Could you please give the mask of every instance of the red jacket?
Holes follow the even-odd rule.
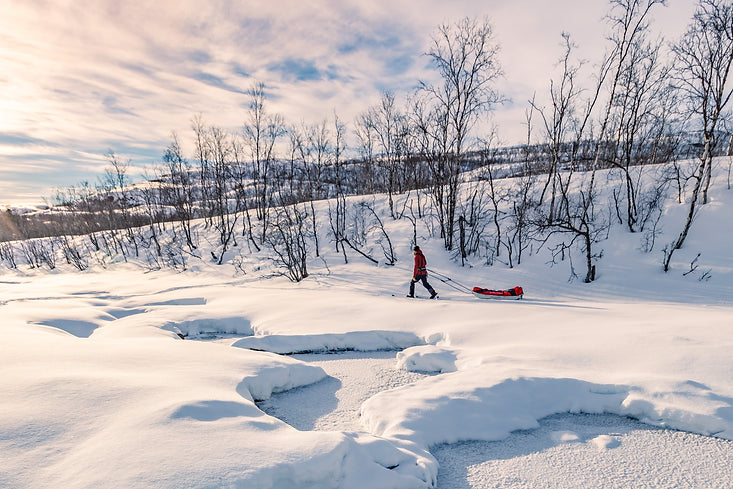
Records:
[[[418,278],[416,277],[427,276],[426,260],[421,250],[415,251],[414,260],[414,266],[413,277]]]

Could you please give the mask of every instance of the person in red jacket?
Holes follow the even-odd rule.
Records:
[[[423,286],[430,292],[430,299],[434,299],[437,295],[437,293],[427,280],[427,275],[426,260],[419,246],[414,246],[414,267],[413,276],[410,283],[410,287],[408,297],[414,297],[415,282],[421,281]]]

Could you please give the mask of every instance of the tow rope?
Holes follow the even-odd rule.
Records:
[[[427,269],[429,273],[433,275],[436,279],[444,283],[454,289],[460,292],[464,293],[473,294],[473,290],[467,286],[456,281],[446,275],[431,269]]]

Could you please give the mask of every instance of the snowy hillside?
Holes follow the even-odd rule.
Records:
[[[223,265],[190,256],[185,272],[165,269],[152,272],[144,261],[95,263],[82,272],[61,264],[57,269],[4,269],[0,282],[0,397],[0,487],[133,488],[227,487],[266,488],[434,488],[441,469],[431,451],[437,445],[468,440],[504,440],[516,430],[537,429],[545,417],[563,413],[607,413],[632,417],[649,426],[665,427],[722,439],[720,458],[731,460],[733,433],[733,255],[733,193],[721,182],[711,188],[711,202],[700,209],[684,247],[674,255],[670,272],[662,272],[660,247],[677,237],[687,208],[670,198],[658,223],[653,251],[643,252],[645,236],[614,225],[598,243],[597,280],[587,285],[571,272],[583,262],[577,248],[553,264],[549,246],[541,247],[512,269],[497,259],[488,267],[483,256],[463,267],[420,220],[415,231],[430,268],[452,279],[444,282],[434,273],[428,277],[441,296],[435,301],[404,298],[412,272],[411,221],[386,219],[386,201],[376,201],[398,258],[396,266],[376,265],[354,254],[347,265],[328,240],[324,219],[321,256],[309,259],[309,276],[298,284],[273,274],[273,264],[242,243],[228,252]],[[393,368],[432,372],[404,386],[376,393],[361,405],[361,431],[301,431],[262,411],[256,403],[277,393],[324,380],[325,369],[279,353],[331,351],[336,350],[401,350]],[[521,284],[526,294],[522,300],[484,301],[450,286],[506,288]],[[217,240],[199,223],[204,258]],[[597,450],[610,450],[620,442],[611,438],[593,438]],[[642,446],[644,459],[653,458],[655,446]],[[662,481],[648,480],[643,487],[669,487]],[[417,295],[427,296],[418,283]]]

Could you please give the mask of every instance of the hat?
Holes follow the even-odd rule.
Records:
[[[413,249],[413,251],[420,251],[420,247],[416,245],[415,245]]]

